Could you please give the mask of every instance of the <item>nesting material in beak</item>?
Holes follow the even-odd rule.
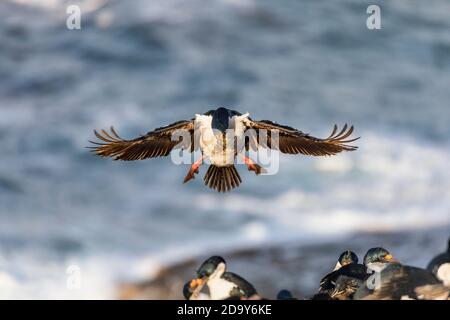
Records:
[[[200,292],[202,291],[203,287],[206,283],[205,279],[203,278],[195,278],[197,279],[192,279],[190,283],[189,282],[189,286],[192,292],[191,297],[190,296],[189,300],[199,300],[201,294]]]
[[[202,285],[204,281],[203,280],[202,278],[199,278],[191,280],[190,285],[191,288],[194,289]]]

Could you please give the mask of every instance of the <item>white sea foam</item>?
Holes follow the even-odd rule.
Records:
[[[203,1],[112,1],[103,9],[101,1],[82,1],[82,13],[93,13],[93,25],[89,16],[82,16],[82,33],[65,30],[65,1],[0,0],[2,54],[0,72],[4,78],[0,92],[0,298],[113,298],[115,284],[121,280],[155,276],[160,268],[194,256],[221,254],[241,248],[268,246],[281,242],[315,243],[366,230],[387,231],[416,230],[450,224],[450,188],[449,107],[448,36],[441,31],[450,25],[445,16],[447,0],[433,6],[416,3],[423,10],[412,10],[401,4],[386,4],[397,21],[388,37],[362,32],[353,6],[311,2],[276,6],[269,2],[221,0],[205,6]],[[199,177],[185,186],[180,183],[188,168],[174,166],[166,159],[121,163],[91,157],[85,148],[92,136],[92,129],[114,126],[124,138],[132,138],[148,130],[223,104],[251,114],[254,119],[268,118],[325,137],[331,123],[354,122],[360,150],[328,158],[318,158],[282,155],[278,175],[256,177],[244,167],[238,167],[244,183],[235,191],[219,195],[205,187],[201,178],[207,168],[201,167]],[[72,263],[80,266],[84,281],[82,291],[66,290],[66,267]],[[414,32],[403,32],[409,21],[417,21]],[[326,12],[337,12],[343,21],[331,20]],[[41,8],[39,18],[30,7]]]
[[[291,179],[302,181],[302,175],[313,175],[318,182],[314,189],[303,189],[302,184],[294,185],[289,183],[289,187],[280,192],[274,189],[272,194],[264,197],[243,192],[234,192],[220,197],[210,191],[196,195],[196,201],[189,202],[189,195],[178,197],[177,203],[190,203],[190,209],[179,209],[178,215],[189,215],[190,220],[200,220],[192,225],[181,224],[171,219],[170,226],[160,225],[162,241],[164,232],[179,231],[179,238],[167,243],[148,247],[146,254],[137,252],[125,258],[119,253],[107,256],[92,252],[77,258],[76,263],[80,264],[85,285],[81,290],[70,291],[65,286],[65,268],[75,261],[42,263],[39,267],[33,259],[38,257],[3,257],[0,281],[0,290],[3,298],[18,297],[23,298],[39,296],[45,298],[114,298],[114,284],[122,280],[151,278],[163,267],[186,259],[245,248],[276,244],[294,240],[307,243],[336,239],[358,231],[382,231],[417,230],[450,224],[450,173],[447,169],[450,156],[449,149],[398,136],[394,143],[390,137],[364,132],[358,152],[337,155],[338,162],[350,164],[323,167],[321,159],[309,159],[302,161],[293,158],[283,161],[279,175],[267,177],[248,176],[244,183],[257,183],[256,179],[285,179],[284,175],[289,175]],[[128,200],[135,203],[133,210],[140,211],[149,201],[141,199],[135,181],[127,184],[129,189]],[[121,239],[126,239],[130,233],[119,231],[112,223],[99,232],[113,232]],[[207,230],[208,224],[204,220],[219,219],[224,226],[222,230]],[[20,227],[17,220],[12,225],[4,224],[4,231]],[[87,220],[89,225],[98,227],[105,222]],[[145,219],[145,216],[130,216],[126,219]],[[47,227],[48,234],[51,221],[41,220]],[[136,246],[139,242],[130,241],[127,246]],[[161,202],[170,201],[161,193]],[[135,241],[146,238],[143,233]],[[293,177],[291,172],[298,172],[297,176]]]

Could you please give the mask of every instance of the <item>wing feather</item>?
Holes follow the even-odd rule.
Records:
[[[99,131],[94,130],[94,135],[101,141],[89,141],[94,145],[90,147],[94,153],[102,157],[111,157],[115,160],[122,160],[127,161],[138,160],[169,155],[174,147],[180,147],[184,149],[193,148],[192,142],[194,129],[194,124],[193,120],[184,120],[173,123],[167,126],[158,128],[144,135],[134,139],[128,140],[121,138],[112,126],[109,132],[103,129]],[[179,130],[186,130],[190,135],[190,141],[186,144],[180,145],[182,137],[177,140],[172,140],[172,135]]]
[[[324,139],[317,138],[294,128],[288,126],[282,125],[266,120],[257,121],[249,120],[246,124],[246,129],[255,129],[257,136],[257,147],[266,147],[280,151],[289,154],[301,154],[317,156],[325,156],[334,155],[343,151],[354,151],[358,147],[348,144],[350,143],[359,139],[359,138],[348,139],[354,131],[354,127],[346,124],[340,131],[335,124],[330,135]],[[267,130],[267,141],[260,141],[261,134],[259,133],[263,130]],[[272,133],[273,131],[277,131],[279,135],[278,147]],[[247,150],[250,146],[247,143]]]

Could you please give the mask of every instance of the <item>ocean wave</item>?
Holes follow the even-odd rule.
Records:
[[[65,27],[67,1],[0,0],[0,75],[4,80],[0,89],[0,287],[0,297],[112,297],[112,284],[119,279],[155,275],[161,267],[192,256],[293,241],[314,243],[363,231],[414,231],[450,224],[450,147],[450,127],[448,55],[447,1],[436,1],[431,5],[417,1],[410,7],[405,1],[386,4],[385,30],[370,32],[364,26],[365,7],[355,0],[346,0],[342,6],[331,2],[302,1],[278,6],[268,2],[224,0],[210,1],[207,7],[203,1],[83,1],[82,31],[69,31]],[[250,112],[253,119],[269,118],[320,137],[327,135],[333,124],[354,123],[360,150],[328,158],[281,156],[279,172],[273,176],[257,176],[239,166],[244,183],[232,193],[221,195],[207,189],[200,177],[186,185],[180,183],[188,168],[174,165],[166,158],[124,164],[94,157],[86,150],[93,129],[113,126],[127,139],[162,125],[223,105]],[[69,292],[66,287],[66,267],[78,263],[87,279],[85,290]]]

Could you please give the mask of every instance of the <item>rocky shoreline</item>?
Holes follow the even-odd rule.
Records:
[[[280,289],[290,289],[295,296],[307,298],[315,293],[318,287],[320,279],[334,267],[338,255],[347,248],[356,252],[361,260],[368,248],[378,246],[386,247],[403,263],[420,267],[425,267],[432,257],[444,250],[450,233],[450,226],[417,231],[389,232],[367,232],[354,234],[337,241],[325,241],[318,244],[304,244],[297,242],[291,242],[265,247],[250,248],[220,253],[226,260],[230,270],[242,276],[251,282],[262,296],[273,299]],[[117,298],[124,299],[183,299],[182,290],[184,283],[193,277],[198,266],[208,256],[218,254],[216,251],[201,256],[197,256],[163,268],[153,278],[135,282],[124,282],[117,285]]]

